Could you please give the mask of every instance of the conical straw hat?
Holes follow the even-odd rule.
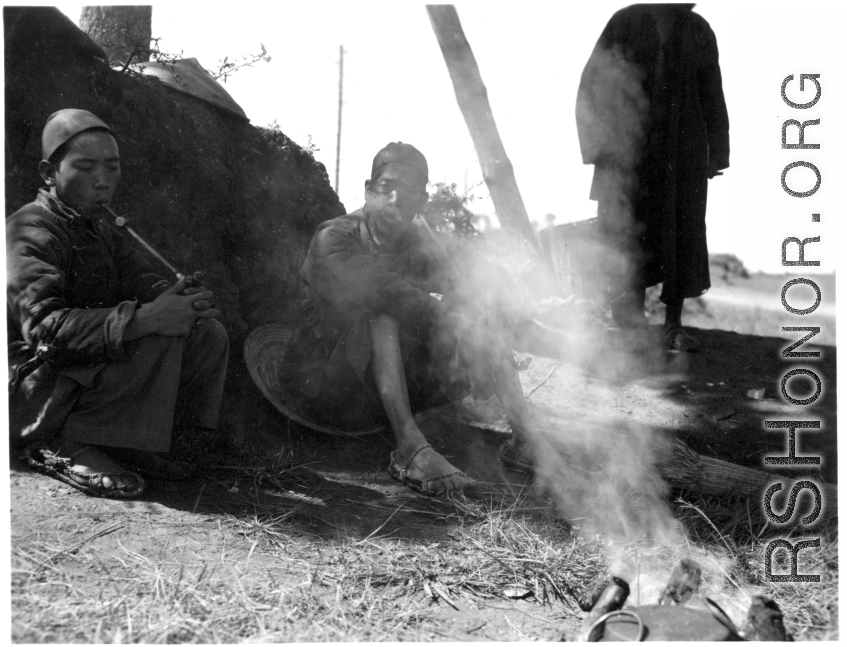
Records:
[[[335,427],[310,419],[298,404],[297,399],[280,379],[282,372],[281,368],[292,333],[292,328],[282,324],[270,323],[258,327],[250,333],[244,344],[244,359],[251,377],[258,388],[272,405],[285,416],[306,427],[326,434],[346,436],[359,436],[374,433],[382,430],[383,426],[376,426],[371,428],[352,430]]]

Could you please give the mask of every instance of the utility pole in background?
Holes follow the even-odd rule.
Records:
[[[342,122],[343,90],[343,66],[344,50],[343,45],[339,45],[339,80],[338,103],[338,116],[337,139],[336,161],[335,180],[335,189],[337,195],[339,191],[340,161]]]

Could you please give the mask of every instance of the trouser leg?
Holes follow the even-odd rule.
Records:
[[[227,334],[221,323],[217,320],[211,319],[185,339],[176,413],[176,423],[180,425],[192,425],[213,429],[217,428],[228,361],[229,345]]]
[[[181,369],[181,359],[184,342],[183,338],[175,337],[149,336],[132,342],[128,360],[109,362],[89,386],[83,391],[61,429],[60,437],[80,443],[162,452],[168,451]]]
[[[225,331],[217,321],[211,321],[189,337],[167,337],[152,335],[131,342],[129,359],[107,364],[92,383],[83,391],[59,433],[64,438],[78,443],[128,448],[146,451],[166,452],[169,448],[178,396],[184,388],[186,397],[180,397],[184,419],[201,426],[216,427],[225,374],[228,345]]]

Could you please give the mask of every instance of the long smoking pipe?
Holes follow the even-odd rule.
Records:
[[[200,282],[201,272],[196,272],[188,277],[182,273],[136,232],[133,228],[129,226],[128,222],[124,217],[120,216],[105,204],[97,205],[112,216],[117,227],[124,229],[152,255],[171,271],[179,281],[187,278],[189,284],[196,284]]]

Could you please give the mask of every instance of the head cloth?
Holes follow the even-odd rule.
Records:
[[[371,177],[373,178],[381,167],[394,162],[407,164],[412,166],[421,171],[428,182],[428,167],[426,159],[422,153],[412,145],[401,142],[393,142],[386,145],[383,149],[378,152],[373,161]]]

